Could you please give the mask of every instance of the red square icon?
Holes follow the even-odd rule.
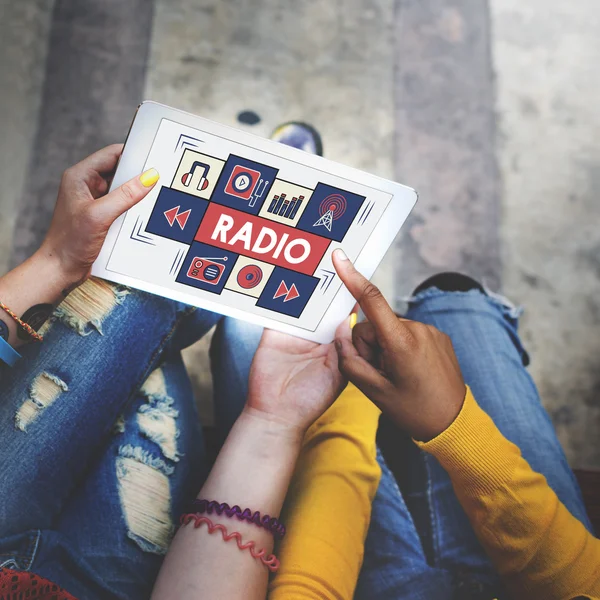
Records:
[[[202,257],[195,257],[191,262],[187,275],[189,277],[213,285],[217,285],[219,282],[225,270],[225,265]]]
[[[250,199],[255,188],[259,182],[261,177],[261,173],[257,171],[241,165],[235,165],[232,171],[225,189],[226,193],[240,198],[246,200]]]

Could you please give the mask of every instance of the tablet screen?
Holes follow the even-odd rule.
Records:
[[[330,254],[340,246],[352,261],[357,257],[374,231],[392,198],[390,193],[320,170],[302,163],[302,152],[296,161],[247,145],[238,140],[203,131],[162,118],[143,168],[157,168],[161,177],[159,183],[146,198],[127,213],[103,269],[109,278],[111,273],[127,277],[133,286],[139,279],[159,287],[168,297],[169,290],[183,292],[200,300],[204,298],[254,314],[314,332],[342,285],[333,268]]]

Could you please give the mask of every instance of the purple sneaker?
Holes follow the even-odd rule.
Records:
[[[323,147],[321,137],[317,130],[309,124],[291,121],[279,125],[273,132],[270,137],[271,140],[314,154],[321,156],[323,155]]]

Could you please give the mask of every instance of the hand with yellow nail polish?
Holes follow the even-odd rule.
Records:
[[[107,194],[117,163],[123,149],[123,144],[115,144],[98,151],[65,171],[62,178],[52,221],[47,235],[37,254],[59,269],[67,287],[75,285],[85,280],[88,276],[92,265],[98,255],[110,227],[117,218],[144,198],[158,181],[159,175],[156,169],[150,169]]]

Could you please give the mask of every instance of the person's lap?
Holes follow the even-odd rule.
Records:
[[[382,481],[374,502],[372,522],[366,545],[365,562],[357,590],[357,597],[414,598],[423,585],[434,587],[427,597],[434,600],[454,597],[460,587],[463,598],[484,593],[501,593],[501,584],[453,491],[449,477],[434,458],[421,451],[408,439],[400,438],[390,423],[382,419],[378,441],[384,449],[385,461],[382,457]],[[591,530],[577,483],[569,467],[548,415],[541,404],[537,390],[525,367],[528,359],[516,332],[516,310],[475,290],[468,292],[447,292],[431,289],[417,295],[405,317],[433,325],[450,336],[466,382],[471,388],[478,402],[488,413],[505,436],[519,446],[532,468],[545,475],[550,485],[570,511]],[[400,484],[400,490],[388,480],[394,478],[384,461],[389,462]]]
[[[137,302],[118,318],[126,320],[128,328],[139,326],[146,334],[148,330],[143,324],[149,318],[162,324],[160,350],[157,354],[151,339],[138,340],[147,349],[137,357],[155,368],[137,390],[118,399],[115,390],[110,405],[115,412],[99,423],[85,421],[90,439],[102,438],[77,479],[71,471],[54,470],[55,488],[60,489],[63,476],[73,480],[73,487],[52,517],[44,515],[43,522],[27,522],[18,533],[0,538],[0,566],[30,570],[57,583],[78,597],[92,600],[109,598],[135,600],[148,597],[180,514],[200,488],[208,471],[202,435],[190,382],[180,355],[181,348],[194,342],[217,323],[211,354],[217,403],[216,420],[219,437],[222,441],[244,406],[250,364],[262,332],[260,328],[204,311],[191,309],[157,297],[140,294],[143,307]],[[85,348],[72,338],[73,332],[67,329],[59,335],[47,339],[48,345],[65,347],[74,342],[85,361],[102,358],[105,365],[120,361],[120,337],[112,337],[113,348],[92,343]],[[59,446],[60,431],[54,425],[39,438],[41,443]],[[90,404],[101,402],[96,389],[89,387],[86,394],[80,390],[80,402]],[[43,513],[43,498],[32,499],[33,505]],[[112,332],[109,318],[102,324],[105,336]],[[13,485],[18,488],[28,484],[14,475]],[[15,508],[14,517],[18,520],[27,507]],[[170,318],[172,314],[181,315],[173,327]],[[95,425],[105,428],[109,422],[108,431],[95,432]],[[72,450],[66,445],[64,459]],[[40,365],[36,363],[29,368],[38,370]],[[132,367],[131,378],[138,372]]]
[[[82,588],[81,597],[107,598],[110,590],[121,590],[114,597],[135,598],[134,589],[147,590],[158,569],[174,522],[185,500],[199,488],[206,471],[202,464],[203,444],[190,385],[179,350],[204,334],[222,317],[133,290],[116,303],[101,322],[101,335],[97,327],[76,328],[57,319],[47,331],[43,345],[26,347],[18,368],[1,372],[0,436],[3,460],[0,475],[3,495],[0,512],[0,566],[32,570],[74,591]],[[35,383],[41,373],[44,380],[41,387]]]
[[[6,534],[32,527],[45,527],[51,524],[106,439],[117,416],[154,367],[177,325],[191,309],[163,299],[138,292],[131,292],[121,296],[104,316],[102,323],[77,328],[73,323],[57,320],[50,325],[42,344],[30,344],[22,349],[23,359],[12,369],[4,368],[1,373],[0,436],[2,443],[2,464],[0,468],[0,485],[5,497],[0,508],[0,531]]]
[[[197,492],[206,472],[201,435],[188,380],[178,350],[198,338],[221,318],[217,315],[191,309],[154,296],[133,292],[104,319],[102,337],[94,330],[86,337],[61,322],[53,323],[42,346],[26,348],[21,366],[11,372],[3,372],[0,428],[3,444],[2,488],[5,501],[0,512],[0,565],[32,569],[68,587],[68,583],[98,597],[144,598],[158,570],[169,534],[185,501]],[[402,494],[382,458],[382,479],[375,501],[357,597],[415,598],[418,589],[424,598],[452,598],[455,572],[468,571],[481,581],[495,586],[495,576],[440,465],[408,443],[412,466],[401,476]],[[562,501],[589,526],[577,487],[536,390],[523,365],[523,354],[509,310],[477,292],[451,294],[432,291],[421,294],[406,316],[434,325],[451,336],[466,380],[478,401],[508,438],[518,444],[533,468],[545,474]],[[219,321],[211,349],[218,426],[221,441],[240,412],[246,396],[249,367],[261,334],[261,328],[228,319]],[[67,385],[20,430],[14,427],[15,416],[26,400],[28,386],[43,372],[57,377]],[[140,392],[141,383],[160,364],[160,375],[153,374]],[[114,431],[115,418],[125,410]]]

